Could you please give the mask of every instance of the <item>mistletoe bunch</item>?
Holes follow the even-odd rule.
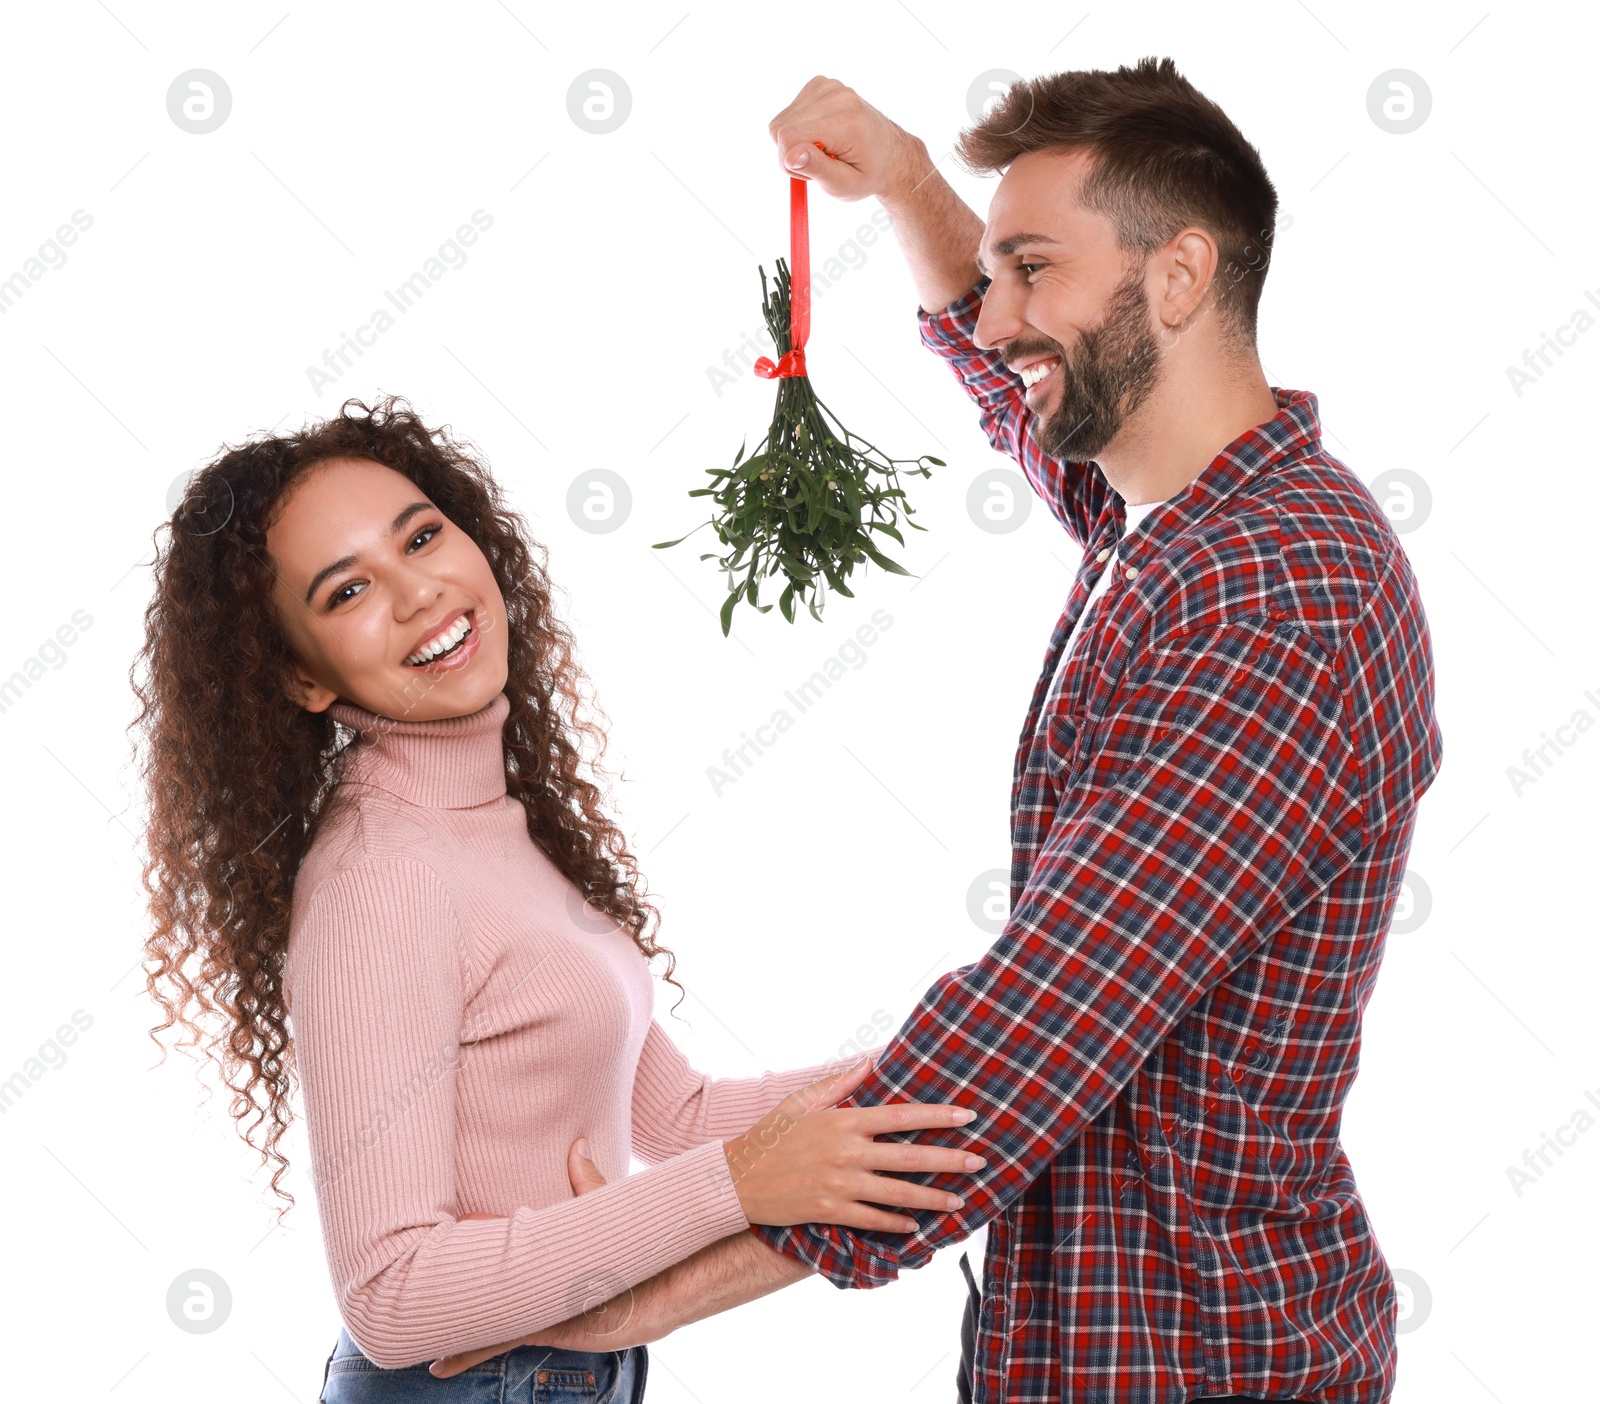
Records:
[[[781,257],[771,293],[762,267],[763,317],[782,358],[776,365],[765,357],[757,362],[757,372],[779,379],[776,409],[765,438],[748,457],[743,444],[729,469],[706,469],[713,482],[688,494],[711,497],[716,511],[709,520],[726,550],[702,554],[701,559],[715,559],[727,573],[730,592],[719,611],[722,633],[729,634],[732,612],[741,597],[763,614],[773,607],[758,601],[760,582],[778,574],[788,580],[776,603],[787,620],[794,623],[797,598],[819,622],[827,588],[853,598],[845,579],[865,559],[894,574],[911,574],[880,551],[874,531],[905,545],[896,521],[921,532],[897,477],[900,472],[929,476],[928,464],[946,466],[939,458],[893,459],[845,428],[817,395],[803,364],[804,332],[797,348],[792,339],[791,272]],[[687,536],[655,544],[657,550],[680,544]]]

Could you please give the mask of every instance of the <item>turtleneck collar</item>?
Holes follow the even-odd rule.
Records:
[[[377,787],[419,806],[438,808],[469,808],[491,801],[506,794],[503,726],[511,708],[508,696],[503,691],[478,711],[467,715],[419,721],[395,720],[341,699],[326,709],[337,721],[361,733],[346,754],[340,781],[355,781]]]

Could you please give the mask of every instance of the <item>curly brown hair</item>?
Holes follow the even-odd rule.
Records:
[[[673,983],[674,956],[652,938],[659,921],[622,832],[602,811],[605,793],[584,771],[601,776],[605,720],[575,659],[574,639],[552,611],[547,549],[532,540],[485,467],[445,427],[430,431],[403,399],[390,395],[372,407],[350,398],[335,416],[287,435],[260,437],[225,450],[193,475],[170,521],[157,529],[154,592],[145,616],[145,642],[129,673],[141,709],[130,725],[146,742],[140,769],[150,800],[143,879],[153,926],[146,949],[147,991],[167,1016],[151,1038],[177,1023],[219,1066],[233,1097],[230,1108],[248,1145],[264,1118],[270,1122],[260,1155],[275,1160],[271,1188],[292,1207],[295,1198],[278,1183],[289,1163],[276,1148],[289,1123],[289,1094],[296,1077],[282,984],[295,876],[336,795],[342,757],[357,738],[327,713],[310,713],[289,700],[282,683],[294,659],[268,602],[273,575],[266,530],[289,491],[320,462],[337,457],[370,459],[404,475],[477,544],[494,571],[507,611],[509,713],[504,726],[507,793],[524,804],[529,835],[592,903],[628,930],[645,957],[666,956],[665,979]],[[580,748],[586,739],[595,753],[586,764]]]

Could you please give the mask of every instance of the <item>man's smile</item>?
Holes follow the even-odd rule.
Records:
[[[1025,401],[1031,404],[1036,403],[1046,392],[1039,388],[1048,383],[1053,382],[1062,363],[1059,357],[1050,356],[1030,363],[1021,369],[1020,374],[1025,390]]]

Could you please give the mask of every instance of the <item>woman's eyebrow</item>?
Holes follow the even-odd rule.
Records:
[[[356,563],[360,558],[356,555],[347,555],[322,568],[313,578],[305,594],[305,602],[308,606],[319,586],[330,576]],[[390,530],[391,537],[399,532],[413,516],[422,511],[435,510],[432,503],[425,501],[417,501],[406,506],[391,523]]]

